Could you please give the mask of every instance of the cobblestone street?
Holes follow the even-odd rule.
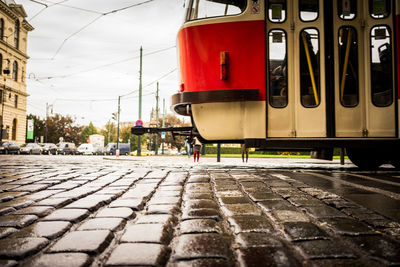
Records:
[[[400,264],[400,224],[398,219],[390,216],[400,210],[400,205],[396,206],[394,212],[384,215],[346,197],[315,187],[296,178],[297,174],[312,177],[317,170],[327,175],[341,168],[340,172],[354,172],[354,165],[348,163],[342,167],[337,162],[329,163],[300,159],[250,159],[250,164],[242,164],[240,159],[223,159],[222,163],[216,163],[215,159],[201,158],[199,165],[184,157],[122,157],[117,160],[113,158],[74,156],[0,156],[0,266],[180,266],[387,266]],[[379,171],[388,177],[383,183],[391,188],[378,190],[396,204],[400,199],[400,172],[387,168]]]

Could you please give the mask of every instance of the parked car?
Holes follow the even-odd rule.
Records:
[[[40,145],[36,143],[28,143],[21,146],[20,151],[21,154],[36,154],[40,155],[42,153],[42,149]]]
[[[66,142],[62,142],[58,144],[58,146],[57,153],[60,154],[65,155],[69,154],[74,155],[77,153],[76,147],[74,143]]]
[[[51,154],[56,155],[57,153],[57,146],[53,143],[42,143],[44,144],[40,144],[42,149],[42,154],[46,154],[50,155]]]
[[[95,151],[94,146],[92,144],[84,143],[85,144],[81,144],[77,149],[77,154],[84,155],[93,155]]]
[[[19,154],[20,152],[20,145],[17,143],[13,141],[7,141],[9,142],[4,142],[0,147],[0,154]]]
[[[94,154],[97,155],[104,155],[105,153],[105,148],[101,146],[95,146],[94,144]]]
[[[119,143],[120,156],[121,155],[129,155],[130,153],[130,144],[128,143]],[[109,155],[116,155],[117,143],[110,143],[106,146],[105,151],[105,153]]]

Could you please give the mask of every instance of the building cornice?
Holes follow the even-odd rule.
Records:
[[[19,18],[17,14],[11,10],[9,6],[3,2],[1,0],[0,3],[0,10],[10,17],[11,19],[15,20]]]
[[[9,16],[11,19],[16,20],[20,18],[22,18],[22,25],[24,29],[28,31],[31,31],[35,28],[29,24],[25,19],[27,16],[27,15],[22,5],[12,4],[8,5],[1,1],[0,2],[0,11]]]
[[[31,25],[24,19],[22,22],[22,26],[23,26],[25,30],[29,31],[33,31],[34,29],[35,28]]]
[[[5,41],[1,39],[0,40],[0,44],[4,45],[6,49],[4,50],[11,50],[15,53],[19,54],[22,57],[27,60],[28,58],[29,60],[29,56],[21,51],[17,49],[11,45],[9,44]],[[4,57],[3,59],[5,59]]]
[[[12,88],[6,85],[6,89],[5,87],[6,92],[8,91],[14,93],[27,97],[30,96],[29,94],[23,91],[15,89],[16,88]],[[0,86],[0,90],[4,90],[4,84],[3,84],[1,85]]]

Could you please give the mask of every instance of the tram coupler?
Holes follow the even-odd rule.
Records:
[[[173,137],[178,135],[181,136],[188,136],[193,135],[193,128],[192,126],[186,127],[151,127],[135,126],[131,128],[131,133],[137,135],[149,134],[165,132],[171,132],[173,136]]]

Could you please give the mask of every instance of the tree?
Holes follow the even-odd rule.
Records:
[[[105,137],[105,145],[107,145],[109,143],[116,142],[117,136],[117,129],[116,125],[112,122],[108,121],[106,125],[105,124],[105,129],[102,129],[99,133]]]
[[[34,139],[32,140],[26,140],[25,143],[32,142],[38,138],[40,141],[40,136],[45,136],[45,121],[40,119],[41,118],[37,116],[32,114],[27,115],[27,119],[33,119],[34,123]]]
[[[81,143],[87,143],[87,141],[90,135],[94,134],[98,134],[98,132],[97,130],[92,123],[91,121],[88,126],[87,126],[82,130],[80,139]]]
[[[135,135],[131,134],[131,127],[129,126],[122,128],[120,132],[120,138],[121,138],[123,143],[130,143],[131,151],[137,150],[138,137]],[[141,141],[144,146],[147,142],[147,139],[146,135],[142,135]]]
[[[74,118],[68,115],[67,116],[63,116],[59,114],[55,114],[54,116],[48,118],[48,142],[55,143],[59,143],[61,136],[65,142],[72,142],[76,144],[80,144],[80,135],[84,126],[74,126],[75,121]]]
[[[59,114],[55,114],[54,116],[48,117],[47,124],[48,133],[48,137],[47,142],[52,143],[58,143],[61,137],[67,142],[72,142],[76,144],[80,143],[80,135],[82,131],[83,126],[74,126],[75,119],[69,115],[63,116]],[[37,116],[31,114],[26,117],[34,120],[34,138],[40,140],[40,136],[45,136],[45,130],[46,120],[42,120]]]
[[[164,141],[165,144],[169,145],[173,148],[177,148],[179,152],[184,145],[184,141],[185,137],[183,136],[175,136],[175,138],[173,138],[172,133],[168,132],[167,131]],[[185,123],[176,116],[177,115],[171,114],[167,114],[167,115],[164,122],[165,122],[165,127],[180,127],[189,126],[192,124],[188,123]],[[158,134],[158,144],[160,147],[161,141],[161,136],[162,135]],[[162,125],[162,119],[159,119],[159,125]]]

